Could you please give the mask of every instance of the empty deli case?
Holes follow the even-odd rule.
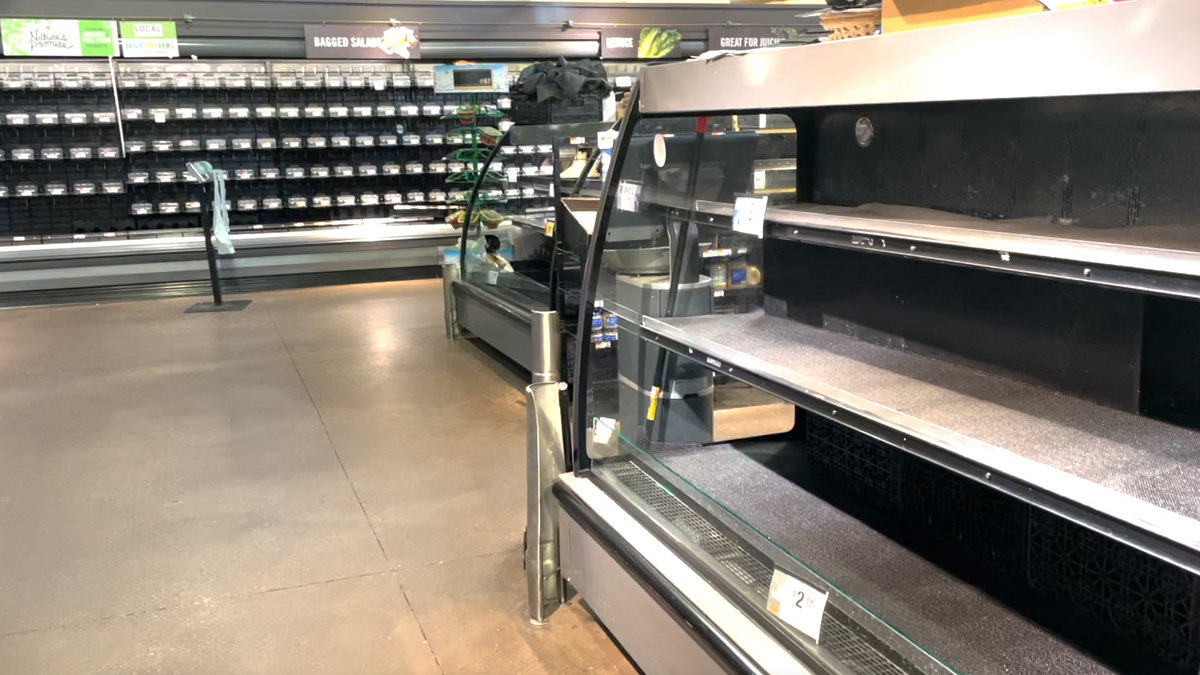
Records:
[[[594,488],[695,572],[794,661],[758,661],[733,630],[698,630],[728,671],[854,673],[1196,673],[1200,668],[1200,368],[1200,204],[1190,183],[1200,166],[1200,72],[1173,65],[1194,62],[1200,51],[1185,27],[1200,22],[1200,7],[1185,0],[1159,0],[819,45],[776,49],[647,68],[619,140],[588,259],[582,312],[616,328],[610,337],[581,334],[573,442],[576,472],[558,487],[568,525],[589,519],[581,484]],[[587,595],[598,587],[568,548],[563,574]],[[638,546],[621,528],[592,528],[592,538]],[[822,600],[802,613],[787,606],[799,589]],[[1072,45],[1069,73],[1043,66],[1061,57],[1063,40]],[[659,597],[690,597],[683,581]],[[768,174],[781,171],[793,179],[785,186]]]

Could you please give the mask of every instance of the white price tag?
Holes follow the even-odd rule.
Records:
[[[157,123],[166,123],[166,113],[162,112],[157,112],[154,116],[154,121]]]
[[[763,238],[763,227],[767,202],[767,196],[758,198],[750,197],[738,197],[735,202],[733,221],[733,230]]]
[[[496,285],[498,281],[499,274],[498,270],[491,269],[487,271],[486,282],[490,285]]]
[[[611,439],[615,429],[616,423],[615,419],[603,417],[598,417],[593,420],[594,424],[594,428],[593,439],[596,444],[603,445],[608,444]]]
[[[617,198],[617,206],[618,210],[633,212],[637,212],[639,209],[640,193],[642,188],[642,184],[638,182],[624,180],[619,182]]]
[[[764,170],[754,171],[753,179],[754,190],[761,190],[766,188],[766,171]]]
[[[820,630],[828,594],[818,590],[776,568],[773,575],[769,591],[767,608],[769,612],[808,636],[819,642]]]

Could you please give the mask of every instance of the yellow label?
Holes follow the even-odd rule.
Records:
[[[555,223],[551,220],[547,220],[545,223],[544,234],[547,236],[553,236]]]
[[[652,421],[655,419],[659,397],[660,388],[656,386],[651,389],[650,398],[651,398],[647,414],[647,420]]]

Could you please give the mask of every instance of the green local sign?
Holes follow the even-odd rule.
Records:
[[[175,22],[121,22],[119,27],[123,53],[125,57],[157,58],[173,58],[179,56],[178,42]]]
[[[0,19],[0,38],[5,56],[80,56],[103,57],[118,55],[118,47],[116,23],[111,21],[47,19]]]

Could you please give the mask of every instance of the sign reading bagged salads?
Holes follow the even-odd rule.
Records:
[[[81,56],[96,57],[117,56],[117,38],[116,21],[51,19],[0,19],[0,36],[4,56]]]
[[[358,59],[420,59],[420,41],[419,26],[368,24],[357,25],[351,24],[332,25],[323,24],[319,25],[305,25],[306,58]]]
[[[121,22],[119,28],[123,55],[127,57],[148,58],[175,58],[179,56],[179,50],[175,22]]]

